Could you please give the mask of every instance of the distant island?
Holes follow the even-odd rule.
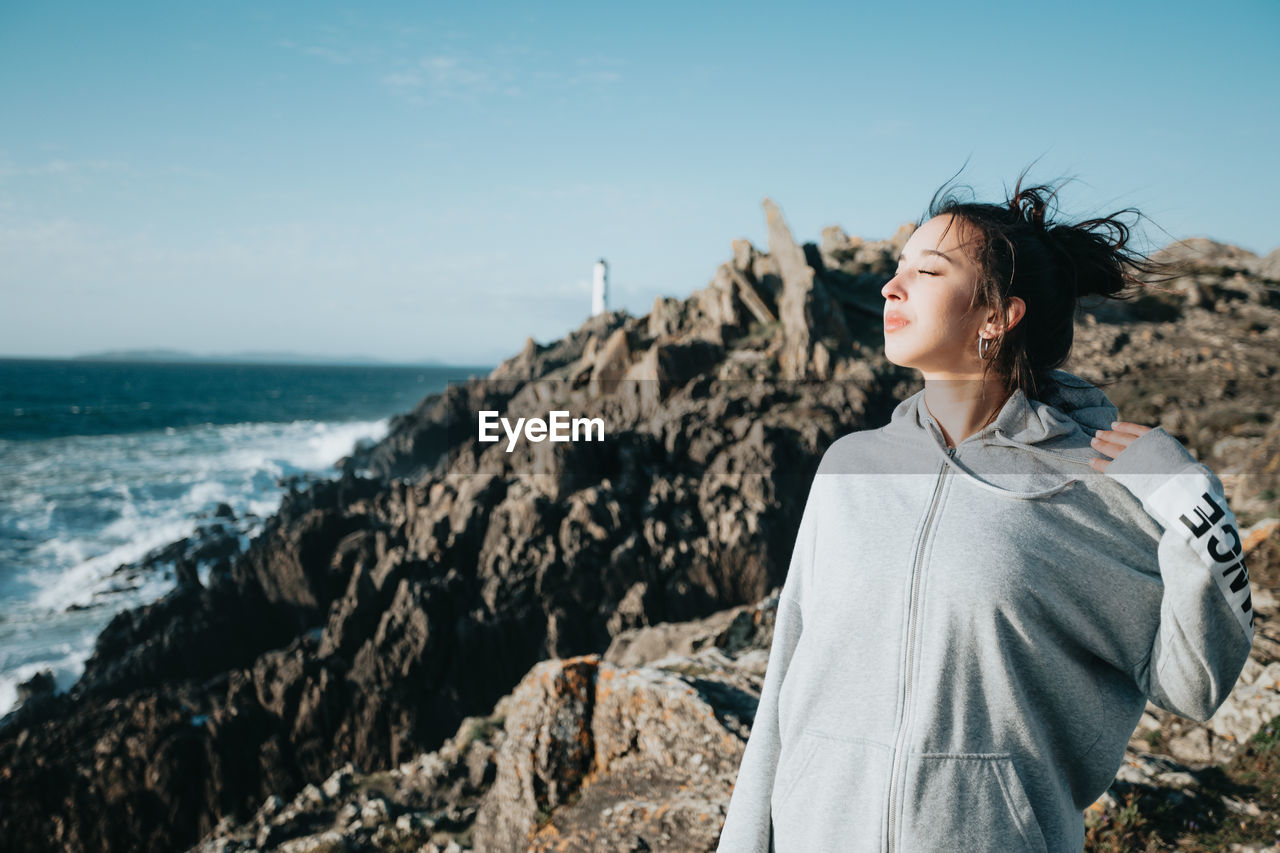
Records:
[[[245,351],[233,353],[202,354],[174,349],[155,348],[113,350],[69,356],[67,360],[82,361],[116,361],[236,363],[348,365],[445,367],[454,366],[437,360],[424,359],[419,361],[393,362],[362,355],[321,355],[279,351]]]

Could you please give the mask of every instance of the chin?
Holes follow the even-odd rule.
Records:
[[[886,359],[893,364],[905,368],[914,368],[913,359],[910,353],[902,353],[898,347],[886,345],[884,350]]]

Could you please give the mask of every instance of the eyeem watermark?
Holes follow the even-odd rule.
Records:
[[[499,416],[499,411],[479,411],[479,442],[498,442],[502,437],[496,434],[499,424],[507,435],[508,441],[506,452],[512,452],[522,431],[527,441],[538,442],[546,440],[556,442],[604,440],[604,422],[602,418],[569,418],[569,412],[564,410],[549,411],[549,421],[541,418],[518,418],[513,426],[509,420]],[[592,438],[593,431],[598,431],[598,438]],[[581,429],[583,437],[578,436]]]

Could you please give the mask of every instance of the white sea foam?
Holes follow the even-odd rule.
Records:
[[[71,605],[87,606],[93,603],[95,593],[102,589],[118,566],[139,560],[153,549],[190,535],[195,529],[195,521],[185,518],[147,519],[135,512],[132,518],[120,518],[103,530],[105,541],[123,541],[105,552],[79,562],[56,574],[34,568],[19,577],[39,590],[30,601],[30,606],[37,610],[62,610]],[[81,543],[81,551],[91,547],[93,543]]]
[[[282,490],[276,480],[294,474],[337,476],[333,465],[362,439],[381,440],[390,425],[386,418],[377,421],[210,424],[117,435],[61,437],[42,441],[6,442],[0,465],[0,517],[11,532],[0,556],[0,595],[4,595],[0,625],[0,715],[15,702],[18,684],[45,668],[53,670],[59,690],[68,688],[81,673],[97,635],[116,612],[154,600],[173,587],[172,571],[115,575],[118,566],[142,559],[149,551],[194,533],[199,520],[225,502],[239,518],[252,514],[260,519],[239,536],[242,548],[279,506]],[[202,581],[208,581],[208,564],[196,567]]]
[[[43,670],[49,670],[53,673],[56,691],[63,692],[70,688],[83,673],[85,664],[93,649],[96,635],[82,632],[76,641],[66,641],[44,647],[44,653],[39,660],[20,664],[10,668],[4,658],[0,657],[0,666],[3,666],[4,674],[0,676],[0,716],[17,704],[17,686]]]

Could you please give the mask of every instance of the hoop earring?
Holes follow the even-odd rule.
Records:
[[[978,354],[980,359],[985,360],[988,358],[988,353],[990,345],[990,339],[982,337],[979,333],[978,340]]]

